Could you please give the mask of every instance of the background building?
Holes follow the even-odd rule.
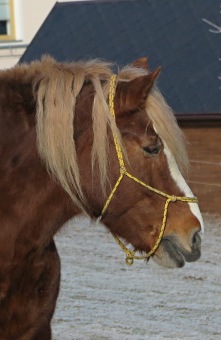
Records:
[[[0,69],[9,68],[17,63],[27,47],[51,10],[56,2],[56,0],[45,0],[41,1],[37,0],[0,0]],[[64,0],[60,0],[61,3]],[[71,0],[65,0],[67,2]]]
[[[221,27],[220,0],[138,0],[107,0],[103,1],[94,1],[59,3],[55,5],[22,57],[20,62],[28,62],[40,58],[45,54],[50,54],[58,61],[68,61],[98,58],[107,60],[123,66],[142,56],[148,56],[151,70],[161,65],[163,69],[159,81],[160,87],[170,104],[177,114],[215,114],[220,112],[221,81],[219,77],[221,73],[221,61],[219,61],[221,49],[221,34],[211,32],[219,30],[213,26],[220,24]]]

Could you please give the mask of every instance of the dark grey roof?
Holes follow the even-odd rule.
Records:
[[[116,62],[120,65],[124,65],[142,56],[148,56],[151,70],[162,64],[164,70],[160,77],[158,84],[164,96],[177,113],[221,113],[221,61],[221,0],[124,0],[116,1],[92,1],[57,3],[54,7],[20,60],[20,62],[28,62],[39,58],[44,54],[50,54],[60,61],[70,61],[82,59],[100,58]]]

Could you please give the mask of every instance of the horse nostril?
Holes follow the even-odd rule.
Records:
[[[200,232],[196,232],[193,236],[192,240],[192,244],[194,248],[196,248],[200,247],[201,243],[201,241]]]

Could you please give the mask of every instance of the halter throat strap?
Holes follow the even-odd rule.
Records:
[[[175,202],[177,201],[189,203],[197,203],[198,201],[196,197],[192,197],[178,196],[170,195],[155,188],[150,186],[128,172],[125,165],[122,150],[116,135],[113,135],[114,142],[118,160],[119,164],[119,176],[114,186],[105,203],[99,218],[100,221],[106,212],[108,207],[116,192],[123,178],[126,177],[132,180],[151,191],[157,194],[166,198],[163,215],[161,228],[158,237],[154,246],[150,251],[143,255],[136,255],[136,250],[130,251],[118,237],[117,235],[111,232],[114,238],[126,255],[126,259],[125,260],[128,265],[132,265],[135,259],[147,259],[154,254],[158,247],[163,237],[167,221],[168,209],[170,202]],[[112,115],[115,118],[114,101],[116,86],[117,75],[113,74],[110,80],[109,103],[109,108]]]

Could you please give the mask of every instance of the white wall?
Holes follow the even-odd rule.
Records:
[[[19,48],[19,46],[24,45],[28,45],[31,41],[39,29],[46,18],[57,1],[55,0],[14,0],[15,22],[16,38],[15,42],[0,42],[0,69],[3,69],[11,67],[16,64],[25,50],[25,47]],[[59,0],[58,2],[79,1],[77,0]]]
[[[15,12],[20,14],[16,16],[16,26],[18,29],[17,34],[18,32],[17,40],[21,39],[25,43],[30,43],[33,38],[53,7],[56,1],[54,0],[15,0],[16,4]]]

